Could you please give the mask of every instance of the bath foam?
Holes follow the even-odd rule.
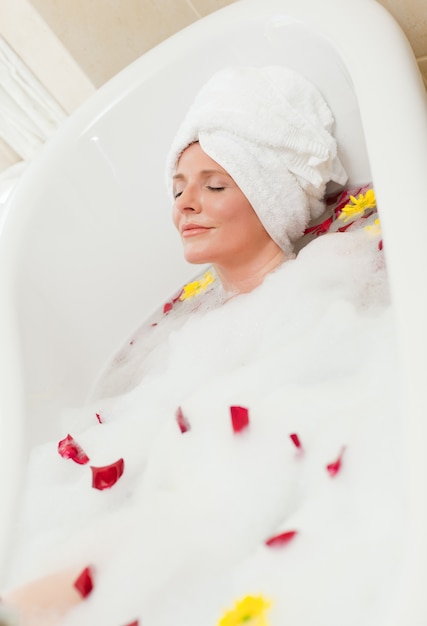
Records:
[[[94,567],[94,592],[62,622],[66,626],[97,624],[119,626],[137,619],[146,626],[216,626],[224,614],[241,598],[260,595],[272,602],[267,617],[269,626],[344,626],[377,625],[385,621],[398,585],[402,544],[401,426],[399,412],[399,370],[384,259],[376,241],[360,231],[333,234],[317,239],[272,274],[254,292],[225,300],[217,283],[197,297],[163,315],[139,343],[142,351],[120,373],[122,386],[136,365],[142,381],[131,380],[124,395],[96,399],[90,406],[63,412],[64,437],[70,432],[91,461],[83,466],[57,455],[57,441],[35,448],[30,462],[25,512],[21,527],[22,541],[10,582],[18,582],[77,562]],[[109,490],[92,489],[90,466],[103,466],[124,458],[124,474]],[[231,406],[248,408],[249,426],[234,433],[229,412]],[[296,530],[289,543],[267,545],[267,539]],[[190,427],[182,432],[175,417],[179,406]]]

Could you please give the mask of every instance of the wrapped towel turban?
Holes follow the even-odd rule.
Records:
[[[181,153],[191,144],[198,141],[204,152],[226,170],[248,199],[267,232],[285,253],[291,253],[294,241],[301,237],[310,219],[319,217],[324,209],[323,198],[327,182],[331,180],[341,184],[346,182],[347,176],[337,155],[337,143],[331,132],[334,121],[331,111],[317,88],[300,74],[281,66],[261,67],[232,67],[219,71],[204,86],[196,97],[177,133],[168,155],[166,170],[168,188],[172,190],[172,178]]]

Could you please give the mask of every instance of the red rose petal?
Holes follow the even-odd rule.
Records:
[[[231,418],[233,430],[236,434],[248,427],[249,423],[249,413],[248,409],[243,407],[237,406],[231,406],[230,408]]]
[[[318,236],[321,235],[325,233],[329,230],[331,226],[333,221],[333,217],[331,216],[325,220],[320,224],[310,227],[306,228],[304,232],[304,236],[311,233],[315,233],[317,237]]]
[[[342,211],[342,210],[348,203],[350,199],[350,193],[347,191],[345,191],[338,200],[337,205],[334,210],[335,215],[336,219],[338,216]]]
[[[163,309],[163,314],[166,314],[171,311],[173,307],[173,303],[172,302],[168,302],[164,304]]]
[[[99,490],[102,490],[110,488],[117,482],[124,472],[124,461],[122,458],[109,465],[101,467],[97,467],[91,466],[92,474],[92,487]]]
[[[330,206],[338,202],[340,197],[341,193],[335,193],[337,194],[327,196],[325,199],[325,202],[326,206]]]
[[[75,463],[83,465],[89,462],[89,458],[80,446],[69,433],[63,440],[59,441],[58,446],[58,453],[64,458],[73,460]]]
[[[289,435],[290,438],[297,449],[302,450],[302,445],[300,441],[299,436],[295,433],[293,433]]]
[[[281,547],[289,543],[298,533],[298,531],[293,530],[287,531],[271,537],[265,541],[265,545],[269,547]]]
[[[103,422],[103,421],[100,414],[98,413],[95,414],[97,419],[100,424],[104,423]]]
[[[91,569],[88,567],[86,567],[77,578],[74,582],[73,585],[83,598],[85,598],[92,592],[93,588],[93,582]]]
[[[126,625],[127,626],[139,626],[139,620],[136,620]]]
[[[172,299],[172,303],[174,304],[179,300],[181,296],[184,292],[184,291],[183,287]]]
[[[354,220],[345,225],[339,228],[338,227],[338,232],[344,232],[352,226],[353,226],[354,222]]]
[[[381,252],[383,249],[383,242],[381,239],[378,244],[378,248]]]
[[[340,471],[342,463],[342,459],[345,449],[345,447],[343,447],[337,459],[333,462],[329,463],[326,467],[326,469],[330,475],[332,477],[336,476],[336,474]]]
[[[190,430],[190,424],[186,417],[184,415],[180,406],[178,408],[175,415],[177,423],[180,429],[181,433],[184,433]]]

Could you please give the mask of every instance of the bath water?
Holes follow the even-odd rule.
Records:
[[[13,584],[75,564],[92,567],[94,590],[63,622],[64,626],[125,626],[136,620],[143,626],[217,626],[228,611],[229,624],[240,624],[236,603],[250,596],[264,598],[266,623],[272,626],[368,626],[385,622],[400,578],[403,516],[399,365],[384,257],[377,240],[361,230],[318,237],[273,273],[252,293],[229,297],[215,281],[193,298],[175,302],[134,336],[118,356],[88,407],[67,409],[61,417],[63,436],[70,434],[90,459],[85,465],[58,455],[58,442],[49,442],[33,450],[29,468],[25,510],[20,528],[22,539],[10,578]],[[124,459],[124,472],[109,489],[93,489],[91,467],[103,467]],[[231,407],[242,408],[240,427],[233,422]]]

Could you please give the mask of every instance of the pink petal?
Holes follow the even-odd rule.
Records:
[[[289,436],[296,448],[301,450],[302,449],[302,445],[299,438],[297,434],[293,433],[289,435]]]
[[[287,531],[271,537],[265,541],[265,545],[272,547],[281,547],[289,543],[298,533],[298,531],[293,530]]]
[[[58,443],[58,453],[64,458],[73,460],[75,463],[83,465],[89,462],[89,458],[80,446],[69,433],[65,438]]]
[[[103,422],[103,421],[100,414],[98,413],[95,414],[97,419],[100,424],[104,423]]]
[[[91,570],[89,567],[86,567],[74,582],[73,585],[83,598],[85,598],[92,592],[93,588],[93,582]]]
[[[95,467],[91,466],[92,474],[92,487],[99,490],[102,490],[110,488],[117,482],[124,472],[124,461],[122,458],[117,461],[109,465],[101,467]]]
[[[249,423],[249,413],[248,409],[243,407],[237,406],[231,406],[230,408],[231,418],[233,430],[236,434],[248,427]]]
[[[343,447],[337,459],[333,462],[329,463],[326,467],[326,469],[330,475],[332,477],[336,476],[339,471],[340,471],[342,463],[342,459],[345,449],[345,447]]]
[[[180,429],[181,433],[184,433],[190,430],[190,424],[184,415],[180,406],[178,408],[175,415],[176,419],[177,422]]]

